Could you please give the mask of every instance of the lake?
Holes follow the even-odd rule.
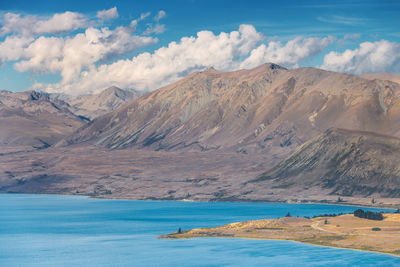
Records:
[[[310,216],[327,213],[353,212],[358,207],[311,204],[239,203],[213,203],[166,201],[141,201],[96,199],[74,196],[17,194],[0,194],[0,266],[187,266],[358,266],[400,266],[400,258],[383,254],[351,250],[322,247],[287,241],[234,239],[228,238],[203,238],[184,240],[159,240],[156,236],[176,231],[180,226],[183,230],[191,228],[217,226],[228,223],[253,219],[284,217],[289,212],[294,216]]]

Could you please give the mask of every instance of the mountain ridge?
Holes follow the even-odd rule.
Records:
[[[367,73],[360,76],[360,77],[371,80],[377,79],[382,80],[387,80],[398,83],[400,84],[400,74],[391,73],[385,72],[381,72],[383,73],[372,73],[374,74]]]
[[[223,72],[212,68],[191,74],[181,80],[127,102],[111,112],[98,116],[48,148],[27,153],[0,155],[0,192],[56,193],[88,195],[96,197],[140,199],[215,201],[322,202],[336,203],[338,198],[345,198],[348,203],[371,204],[371,198],[379,198],[382,203],[400,203],[399,187],[400,85],[391,81],[363,79],[357,76],[332,72],[311,68],[286,69],[274,64],[264,64],[254,69]]]
[[[62,137],[71,133],[77,128],[84,124],[84,120],[69,111],[69,105],[62,100],[52,99],[48,94],[32,91],[14,93],[7,91],[0,91],[0,129],[0,145],[3,150],[23,150],[35,148],[45,148],[55,143]]]
[[[214,69],[194,73],[175,83],[156,90],[130,102],[122,108],[101,117],[86,125],[65,140],[64,144],[86,142],[107,147],[111,149],[118,149],[132,146],[157,150],[166,150],[195,149],[199,150],[220,149],[229,149],[248,153],[252,150],[256,151],[275,150],[279,154],[293,151],[292,144],[299,145],[310,137],[316,136],[330,127],[349,128],[379,132],[386,132],[391,135],[400,135],[400,126],[394,122],[400,122],[400,85],[387,81],[371,81],[351,75],[325,71],[312,68],[303,68],[288,70],[275,64],[265,64],[253,69],[228,72],[221,72]]]

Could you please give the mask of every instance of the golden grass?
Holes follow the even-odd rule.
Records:
[[[227,224],[220,227],[195,229],[187,231],[160,236],[159,238],[181,238],[204,237],[228,237],[249,238],[264,239],[289,240],[318,245],[343,248],[355,249],[386,253],[398,256],[400,256],[400,214],[385,213],[383,221],[377,221],[359,218],[349,214],[333,217],[320,217],[312,219],[289,217],[275,219],[257,220]],[[372,228],[379,228],[379,231],[373,231]]]

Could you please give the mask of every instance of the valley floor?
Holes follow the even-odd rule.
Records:
[[[42,150],[19,152],[12,152],[0,154],[0,193],[30,193],[83,195],[98,198],[148,200],[218,201],[233,202],[276,202],[299,203],[319,203],[341,205],[363,205],[377,207],[389,207],[398,208],[400,204],[400,198],[394,198],[382,197],[377,194],[366,196],[340,196],[331,194],[332,189],[317,187],[305,187],[301,184],[296,184],[285,186],[270,180],[252,183],[259,175],[281,161],[280,155],[263,154],[249,155],[238,153],[214,151],[204,152],[169,152],[132,149],[116,150],[108,150],[93,146],[74,146],[65,148],[50,148]]]

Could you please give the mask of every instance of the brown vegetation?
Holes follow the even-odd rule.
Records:
[[[378,252],[389,253],[400,257],[400,214],[385,213],[382,221],[363,219],[354,216],[350,214],[333,217],[318,217],[313,219],[289,217],[274,219],[259,220],[235,223],[213,228],[201,228],[161,236],[158,238],[174,238],[213,237],[230,237],[245,238],[266,239],[289,240],[318,245],[342,248],[357,249]],[[378,231],[372,229],[381,229]]]

